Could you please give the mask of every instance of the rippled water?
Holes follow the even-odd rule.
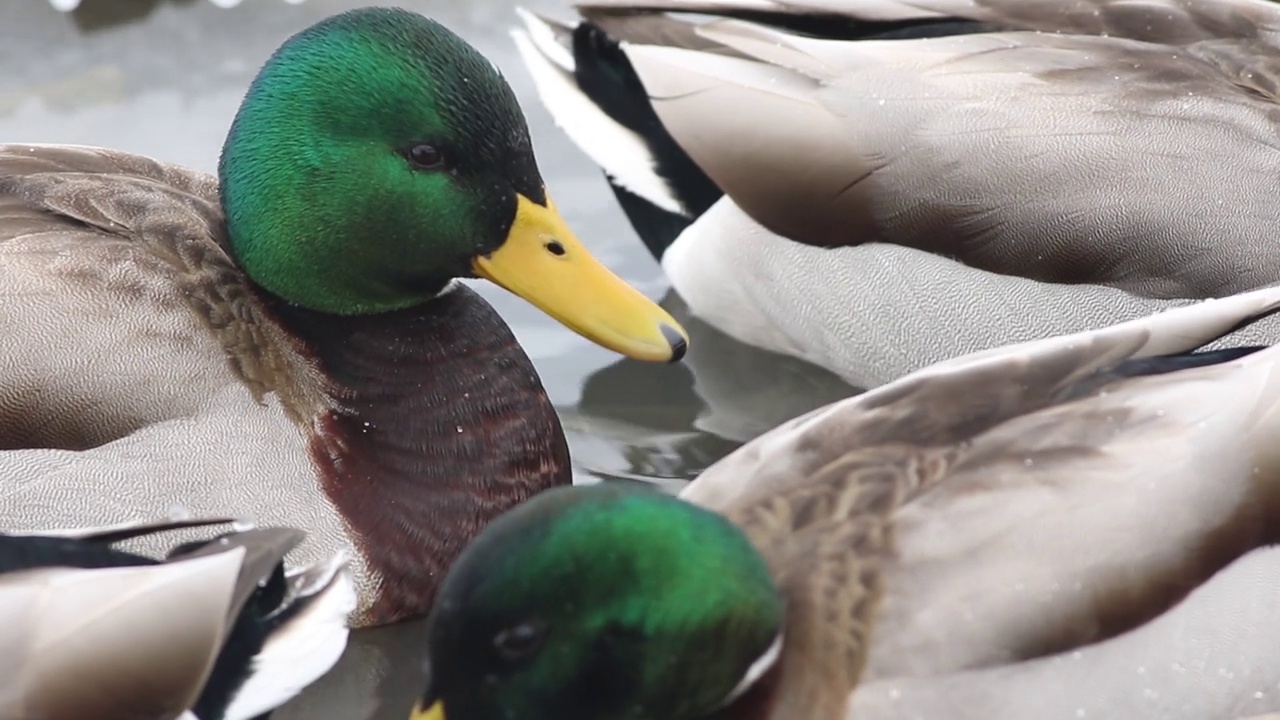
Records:
[[[398,4],[443,21],[500,64],[526,109],[545,180],[570,224],[599,259],[684,321],[692,336],[690,355],[682,365],[660,366],[625,360],[582,339],[514,297],[483,282],[475,285],[502,313],[534,361],[564,421],[579,476],[658,482],[673,490],[744,441],[786,419],[848,393],[848,388],[827,374],[801,363],[747,348],[692,320],[628,225],[596,167],[567,140],[541,108],[507,33],[515,21],[513,0],[402,0]],[[40,0],[22,0],[0,6],[0,141],[51,142],[109,146],[211,171],[226,128],[255,69],[285,37],[327,15],[369,3],[346,0],[310,0],[300,5],[277,0],[252,0],[226,10],[204,0],[83,0],[76,13],[62,15]],[[413,623],[354,634],[349,650],[334,672],[273,718],[402,718],[420,685],[421,625]],[[570,18],[568,1],[528,0],[524,5]]]

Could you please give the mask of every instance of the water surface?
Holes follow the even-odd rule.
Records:
[[[526,110],[544,178],[569,223],[600,260],[685,322],[692,336],[690,355],[684,364],[664,366],[625,360],[578,337],[522,301],[487,283],[473,284],[506,319],[535,364],[564,421],[579,478],[655,482],[673,490],[743,442],[786,419],[850,392],[827,372],[740,345],[691,318],[654,261],[635,236],[596,167],[553,124],[536,97],[507,32],[515,23],[513,0],[402,0],[398,4],[441,20],[499,63]],[[84,0],[75,14],[59,14],[42,0],[4,3],[0,16],[0,141],[105,145],[212,172],[226,129],[255,70],[285,37],[325,16],[370,3],[347,0],[308,0],[299,6],[278,0],[250,0],[233,9],[221,9],[206,0]],[[273,717],[283,719],[403,718],[421,684],[421,622],[357,633],[336,670]],[[525,6],[571,18],[566,0],[527,0]]]

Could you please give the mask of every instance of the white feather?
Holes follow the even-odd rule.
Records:
[[[249,720],[278,707],[329,671],[336,663],[345,649],[349,633],[346,621],[348,614],[356,608],[356,595],[350,574],[346,567],[347,557],[340,555],[319,570],[308,570],[307,574],[318,573],[317,578],[299,590],[304,595],[314,591],[314,587],[326,587],[313,598],[299,601],[309,603],[300,613],[269,636],[263,647],[251,662],[251,675],[239,690],[226,711],[225,720]]]
[[[516,7],[516,13],[524,21],[529,39],[537,50],[548,60],[552,62],[566,73],[573,73],[576,67],[571,51],[556,40],[556,34],[549,24],[522,7]]]
[[[513,29],[512,37],[533,79],[540,98],[556,123],[591,160],[604,169],[615,183],[664,210],[688,216],[689,212],[675,196],[667,182],[656,173],[656,162],[643,139],[636,133],[616,122],[591,101],[570,79],[574,61],[565,48],[555,41],[550,27],[531,13],[520,10],[528,30]]]
[[[773,667],[780,656],[783,645],[783,634],[779,633],[767,649],[750,665],[737,685],[725,698],[719,707],[725,707],[744,693],[769,670]]]

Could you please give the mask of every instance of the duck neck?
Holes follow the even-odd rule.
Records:
[[[382,581],[365,622],[383,624],[427,612],[446,571],[463,548],[492,518],[548,487],[571,483],[568,448],[559,420],[531,362],[497,312],[475,292],[457,282],[444,293],[419,307],[375,315],[342,317],[286,306],[277,310],[312,349],[328,377],[340,391],[335,398],[338,409],[322,416],[310,448],[327,496],[344,517],[369,568]]]

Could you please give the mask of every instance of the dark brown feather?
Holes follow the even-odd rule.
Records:
[[[311,449],[326,493],[341,512],[380,582],[371,622],[380,625],[425,611],[452,561],[488,521],[536,493],[571,480],[568,449],[559,420],[529,360],[495,310],[471,290],[461,284],[431,304],[430,313],[417,309],[364,318],[334,318],[292,308],[281,310],[288,323],[311,340],[328,375],[343,390],[342,409],[324,415]]]

